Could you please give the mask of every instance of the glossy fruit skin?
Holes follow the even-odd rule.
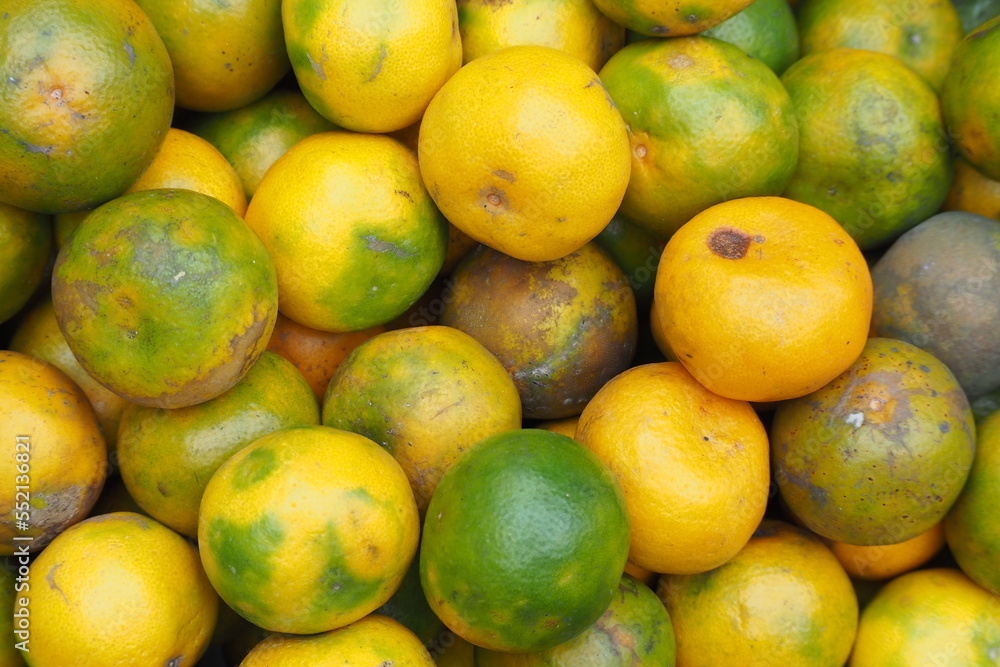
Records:
[[[53,272],[52,296],[57,319],[71,349],[87,372],[115,393],[137,404],[169,408],[193,405],[219,395],[239,381],[265,349],[276,317],[278,293],[275,268],[262,242],[232,209],[214,198],[188,190],[156,190],[127,194],[93,211],[58,254]]]
[[[859,545],[899,542],[917,536],[942,520],[962,489],[972,464],[975,448],[975,427],[968,401],[949,369],[932,355],[903,341],[873,337],[854,365],[827,385],[811,394],[778,405],[771,430],[772,465],[778,489],[791,510],[809,529],[829,539]]]
[[[31,211],[57,213],[93,207],[120,195],[150,163],[171,122],[174,102],[173,72],[167,51],[149,19],[134,2],[123,0],[95,0],[84,4],[63,0],[12,0],[4,4],[4,18],[0,26],[0,80],[5,81],[0,96],[0,201]]]
[[[602,385],[629,366],[635,354],[638,332],[638,319],[633,292],[623,272],[601,248],[591,242],[564,257],[546,262],[525,262],[483,246],[471,252],[455,269],[448,284],[441,323],[471,335],[498,358],[516,383],[524,417],[534,419],[559,419],[578,414]]]
[[[440,482],[428,508],[420,554],[421,582],[432,609],[452,631],[478,646],[498,650],[527,652],[547,649],[573,638],[595,622],[607,607],[615,593],[627,555],[629,525],[621,490],[604,464],[570,437],[533,428],[497,434],[480,442],[456,463]]]
[[[871,335],[904,340],[926,350],[945,363],[955,375],[968,397],[975,398],[1000,388],[1000,308],[995,297],[1000,290],[1000,221],[964,212],[945,212],[933,216],[899,238],[873,266],[874,302]]]

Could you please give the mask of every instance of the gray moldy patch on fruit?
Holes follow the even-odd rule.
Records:
[[[745,256],[751,241],[751,237],[743,231],[728,227],[720,227],[712,232],[707,239],[708,248],[715,254],[726,259],[740,259]]]

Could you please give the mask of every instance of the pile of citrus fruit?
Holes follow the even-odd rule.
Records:
[[[0,5],[0,654],[2,667],[529,666],[963,666],[1000,664],[1000,109],[1000,0],[239,0],[4,0]]]

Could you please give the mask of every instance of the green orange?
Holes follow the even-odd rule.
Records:
[[[168,53],[149,18],[132,0],[92,0],[83,4],[72,0],[11,0],[4,3],[0,34],[0,131],[0,202],[37,212],[58,213],[96,206],[121,194],[139,176],[153,158],[171,122],[174,102],[173,73]]]
[[[748,6],[753,0],[594,0],[596,6],[605,14],[614,20],[632,30],[643,34],[664,37],[676,37],[700,32],[720,23]]]
[[[525,417],[535,419],[558,419],[578,414],[603,384],[628,367],[634,355],[637,342],[638,320],[634,296],[624,273],[596,243],[588,243],[558,260],[531,262],[519,260],[483,245],[469,254],[451,274],[440,323],[465,331],[495,355],[514,379]]]
[[[281,428],[319,423],[319,410],[310,387],[290,362],[272,352],[264,352],[243,378],[234,386],[219,396],[194,406],[169,409],[132,404],[123,413],[118,434],[118,458],[121,475],[131,495],[147,514],[182,534],[193,536],[197,535],[198,511],[203,492],[213,473],[233,454],[260,437]]]
[[[2,259],[0,266],[0,323],[5,322],[18,312],[29,300],[43,280],[53,243],[53,226],[50,217],[0,203],[0,251]]]
[[[841,375],[812,394],[778,404],[771,429],[772,468],[781,496],[798,519],[811,530],[826,538],[855,545],[871,545],[901,542],[922,533],[941,521],[956,499],[969,474],[975,449],[975,428],[968,402],[950,369],[932,355],[904,341],[876,337],[868,340],[859,358]]]
[[[474,644],[493,650],[528,652],[549,649],[580,634],[602,615],[615,595],[628,552],[629,526],[621,490],[606,466],[573,439],[557,433],[533,429],[505,432],[485,439],[466,453],[442,478],[428,508],[420,554],[421,581],[430,606],[452,631]]]
[[[161,407],[183,407],[214,398],[239,381],[265,349],[277,314],[277,287],[274,265],[259,238],[229,206],[211,197],[188,190],[155,190],[128,194],[93,211],[60,251],[53,272],[52,294],[56,317],[69,345],[85,370],[108,388],[134,403]]]
[[[341,364],[330,380],[323,402],[323,421],[325,425],[358,433],[374,440],[394,456],[408,477],[419,509],[425,510],[440,479],[462,454],[484,438],[501,432],[519,429],[521,425],[521,402],[514,382],[499,360],[471,336],[457,329],[445,326],[406,327],[380,334],[356,347]]]
[[[186,129],[210,142],[229,160],[240,178],[247,198],[251,198],[268,168],[276,159],[300,140],[317,132],[335,130],[335,126],[320,115],[299,91],[276,89],[259,100],[230,111],[198,116],[186,125]]]
[[[665,239],[700,211],[726,200],[740,197],[781,194],[792,176],[798,156],[798,128],[789,96],[773,71],[732,44],[700,36],[661,40],[643,40],[617,51],[600,72],[600,77],[627,122],[632,164],[631,177],[619,212],[656,235]]]
[[[199,513],[198,544],[208,577],[224,601],[247,620],[267,630],[303,634],[323,632],[348,625],[382,606],[399,586],[416,552],[419,532],[417,508],[405,474],[388,452],[364,436],[323,426],[304,426],[281,429],[259,438],[233,455],[215,472],[204,491]]]
[[[779,75],[800,57],[800,44],[798,28],[793,11],[787,0],[754,0],[747,7],[721,23],[701,32],[703,36],[716,38],[733,44],[741,48],[749,55],[760,60]]]

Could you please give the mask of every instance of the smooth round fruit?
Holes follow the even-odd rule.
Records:
[[[594,4],[606,15],[616,22],[634,31],[647,35],[662,37],[676,37],[700,32],[720,23],[748,6],[753,0],[717,0],[699,5],[687,3],[682,0],[594,0]]]
[[[739,47],[749,55],[763,62],[779,76],[800,57],[800,41],[795,15],[787,0],[753,0],[747,7],[719,24],[701,32],[703,36],[710,37],[731,43]]]
[[[889,667],[926,664],[944,667],[995,666],[1000,639],[1000,599],[976,585],[957,569],[937,568],[915,571],[895,578],[880,589],[862,612],[855,645],[849,665],[853,667]]]
[[[954,52],[953,59],[941,92],[941,106],[949,137],[953,138],[962,157],[992,180],[1000,180],[1000,113],[1000,87],[988,83],[1000,67],[1000,16],[996,16],[965,36]]]
[[[85,371],[69,347],[59,327],[51,300],[45,300],[38,304],[21,319],[10,341],[11,350],[35,357],[51,364],[63,372],[79,386],[86,396],[94,410],[109,452],[113,452],[117,441],[118,427],[122,413],[128,403],[125,399],[103,386]]]
[[[952,3],[939,0],[804,0],[798,12],[798,21],[803,55],[843,47],[879,52],[896,57],[927,81],[935,91],[939,91],[950,66],[952,54],[964,35],[959,15]]]
[[[84,518],[98,497],[108,470],[107,449],[93,410],[86,396],[72,380],[53,365],[18,352],[0,351],[0,430],[7,452],[0,466],[9,482],[0,489],[0,556],[20,553],[26,543],[33,553],[41,550],[60,532]],[[18,541],[17,537],[31,537],[31,542]]]
[[[771,433],[772,465],[780,494],[793,513],[807,528],[826,538],[861,546],[900,542],[916,536],[940,522],[959,494],[968,475],[975,450],[975,428],[968,401],[949,369],[932,355],[903,341],[874,337],[868,341],[860,357],[844,373],[814,393],[780,404],[775,411]]]
[[[351,131],[382,133],[398,130],[419,121],[435,92],[461,67],[462,54],[456,6],[454,0],[369,0],[360,3],[347,0],[328,0],[320,4],[312,0],[284,0],[281,7],[285,38],[295,77],[302,91],[312,106],[331,122]]]
[[[1000,498],[1000,412],[995,412],[979,424],[976,453],[968,479],[961,493],[945,519],[945,529],[947,542],[959,566],[967,576],[981,586],[994,593],[1000,594],[1000,574],[996,567],[1000,553],[1000,526],[995,509]]]
[[[497,3],[493,0],[458,0],[457,4],[463,59],[465,63],[508,46],[532,44],[556,48],[576,57],[596,71],[625,43],[625,28],[601,13],[590,0],[552,0]]]
[[[948,212],[933,216],[899,238],[871,268],[874,293],[871,335],[904,340],[929,352],[948,366],[968,396],[974,398],[1000,388],[1000,304],[996,297],[1000,290],[1000,221],[968,213]]]
[[[432,610],[455,633],[480,647],[496,650],[528,652],[549,649],[580,634],[604,613],[616,592],[628,549],[629,526],[621,490],[606,467],[592,454],[568,436],[536,429],[503,432],[483,440],[463,455],[442,478],[428,508],[420,552],[421,581]]]
[[[831,542],[828,546],[841,563],[847,573],[853,578],[872,581],[890,579],[912,570],[924,564],[937,554],[945,546],[945,536],[943,523],[937,523],[929,529],[907,540],[900,542],[887,542],[896,538],[886,535],[887,543],[867,546],[853,545],[841,542]]]
[[[525,261],[555,260],[577,250],[601,231],[620,205],[630,173],[626,125],[594,71],[568,53],[540,45],[511,46],[479,58],[462,68],[435,95],[421,121],[418,148],[421,173],[432,198],[448,220],[467,235],[503,253]]]
[[[53,228],[51,218],[0,203],[0,300],[0,324],[10,319],[24,307],[41,283],[44,277],[52,246]]]
[[[118,435],[118,459],[121,475],[131,496],[149,515],[180,533],[193,537],[197,535],[199,507],[204,490],[213,474],[230,456],[258,438],[281,428],[319,424],[319,410],[314,396],[304,379],[291,363],[273,352],[265,352],[238,383],[219,396],[194,406],[170,409],[132,405],[124,411]]]
[[[387,323],[405,311],[427,289],[444,261],[447,239],[447,226],[423,186],[417,161],[410,151],[390,137],[342,132],[320,132],[302,140],[275,161],[262,180],[247,210],[246,221],[264,242],[276,266],[282,314],[310,328],[335,332],[357,331]]]
[[[358,433],[377,442],[395,457],[409,479],[419,511],[425,510],[440,479],[462,454],[486,437],[506,431],[519,429],[521,425],[521,404],[514,382],[499,361],[483,346],[470,336],[457,329],[443,326],[430,326],[398,329],[380,334],[355,348],[334,373],[323,400],[323,423],[328,426]]]
[[[125,512],[94,516],[62,532],[30,565],[30,589],[25,591],[31,616],[30,653],[26,654],[32,666],[69,665],[80,667],[105,667],[109,665],[169,665],[173,667],[193,667],[207,648],[216,620],[219,601],[200,564],[196,548],[168,528],[142,515]]]
[[[171,122],[174,102],[173,73],[169,56],[151,21],[132,0],[6,0],[0,30],[0,129],[0,201],[23,209],[46,213],[58,213],[93,207],[120,195],[142,172],[154,156]]]
[[[948,195],[942,207],[943,211],[963,211],[980,215],[1000,221],[1000,182],[986,177],[962,158],[957,158],[954,164],[954,175]]]
[[[730,398],[760,402],[782,400],[804,395],[821,387],[849,367],[860,353],[868,332],[872,303],[871,277],[864,258],[846,231],[832,217],[813,207],[780,197],[738,199],[711,207],[682,227],[668,242],[660,260],[654,291],[654,318],[658,318],[664,342],[691,374],[709,390]]]
[[[410,486],[401,468],[383,448],[363,436],[322,426],[284,428],[263,436],[234,454],[215,472],[204,491],[199,513],[198,540],[202,561],[212,584],[226,603],[250,622],[270,631],[306,634],[324,632],[353,623],[385,603],[397,589],[417,549],[420,522]]]
[[[524,416],[531,419],[558,419],[578,414],[602,385],[630,365],[637,345],[638,321],[634,296],[625,276],[615,262],[595,243],[588,243],[563,258],[542,262],[525,262],[484,246],[470,253],[451,275],[440,323],[466,332],[494,354],[513,379],[518,391]]]
[[[282,28],[280,0],[232,0],[209,2],[202,0],[136,0],[137,4],[147,13],[164,43],[174,68],[177,106],[202,111],[223,111],[240,108],[264,96],[290,69]]]
[[[781,665],[842,666],[850,653],[857,626],[858,604],[851,582],[835,557],[815,535],[779,521],[765,519],[742,550],[722,566],[702,574],[666,576],[662,578],[658,592],[670,615],[676,636],[678,667],[737,665],[748,667]]]
[[[248,200],[253,196],[264,174],[274,161],[301,139],[318,132],[337,130],[336,126],[325,119],[313,108],[299,91],[276,89],[260,100],[231,111],[199,116],[187,125],[186,129],[208,141],[224,155],[239,176]]]
[[[274,266],[262,242],[232,209],[215,198],[188,190],[158,190],[127,194],[93,211],[60,251],[53,270],[52,296],[57,320],[73,353],[91,376],[119,395],[137,404],[168,408],[191,406],[218,396],[241,379],[264,350],[275,322],[278,292]]]
[[[240,178],[225,157],[209,142],[189,132],[170,127],[163,143],[150,165],[126,192],[171,188],[183,188],[212,196],[226,204],[242,217],[246,213],[247,201]]]
[[[806,55],[785,71],[781,79],[790,96],[798,120],[800,136],[799,163],[783,196],[821,208],[844,226],[863,250],[880,248],[937,211],[947,195],[951,178],[951,160],[937,96],[928,83],[894,56],[857,49],[839,48]]]
[[[671,621],[664,607],[652,590],[632,577],[623,575],[615,595],[607,609],[597,621],[574,639],[547,650],[529,654],[492,651],[480,648],[475,649],[475,667],[570,667],[576,665],[599,665],[603,667],[630,667],[634,665],[655,665],[670,667],[674,666],[675,642]]]
[[[773,71],[732,44],[699,36],[680,39],[646,40],[626,46],[611,58],[599,75],[627,122],[632,167],[628,186],[620,212],[655,235],[667,238],[696,214],[722,201],[742,197],[781,194],[793,174],[798,156],[798,130],[790,98]]]
[[[303,667],[307,665],[343,665],[347,667],[368,667],[376,665],[398,667],[433,667],[435,663],[426,649],[415,635],[395,620],[379,614],[372,614],[350,625],[324,633],[305,637],[274,635],[265,639],[252,649],[241,663],[241,667]]]
[[[764,515],[769,491],[768,443],[765,428],[749,404],[717,396],[698,384],[686,370],[675,361],[634,366],[608,382],[583,409],[575,436],[611,469],[623,489],[632,530],[629,561],[654,572],[697,573],[719,566],[741,550]]]

